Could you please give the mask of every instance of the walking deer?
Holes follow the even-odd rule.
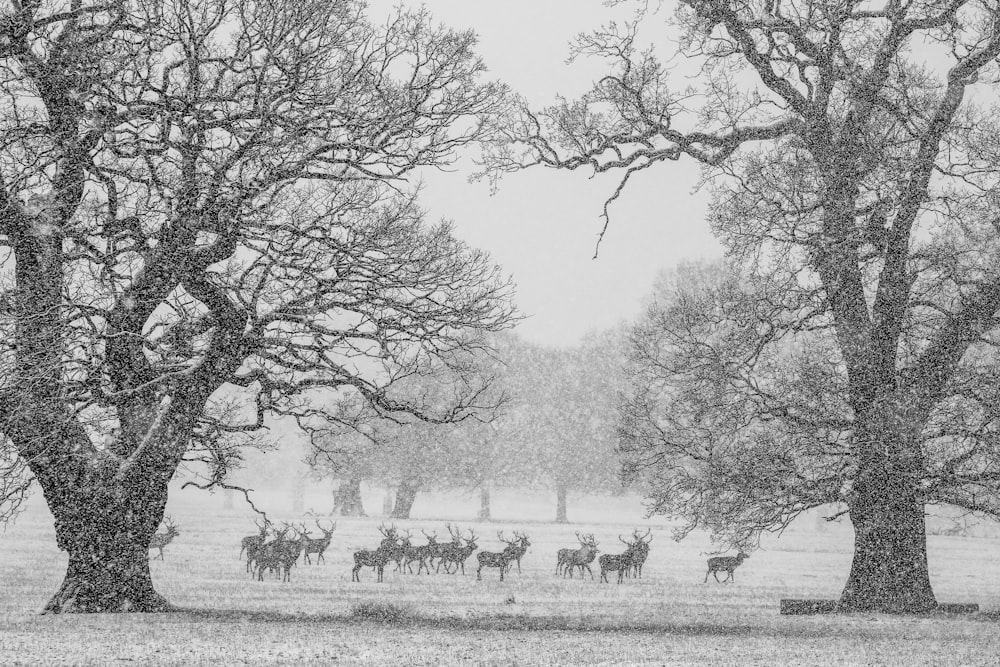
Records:
[[[739,551],[737,556],[714,557],[707,559],[708,569],[703,583],[707,583],[709,574],[712,574],[717,582],[719,582],[717,574],[720,571],[726,571],[728,576],[721,583],[728,581],[735,581],[734,576],[734,571],[749,556],[741,551]]]
[[[352,571],[352,581],[360,582],[359,571],[362,567],[367,566],[375,568],[377,575],[377,582],[382,582],[385,566],[398,549],[398,542],[395,528],[386,528],[380,525],[379,530],[384,537],[379,546],[374,550],[360,550],[354,553],[353,557],[355,565]]]
[[[418,561],[418,568],[417,575],[425,568],[430,574],[430,568],[427,562],[437,555],[439,546],[436,541],[437,533],[435,532],[433,536],[427,534],[425,530],[421,531],[428,540],[427,544],[419,546],[412,546],[408,552],[404,561],[404,564],[412,574],[412,569],[411,562]]]
[[[312,564],[310,554],[317,554],[317,564],[321,561],[325,562],[324,553],[329,546],[332,539],[332,535],[336,528],[336,522],[333,522],[331,527],[327,529],[321,526],[318,520],[315,520],[316,525],[323,534],[323,537],[315,539],[309,537],[307,532],[302,525],[304,542],[303,545],[303,557],[304,563]]]
[[[439,559],[436,571],[438,574],[442,565],[445,566],[446,573],[450,573],[451,554],[462,548],[462,538],[460,532],[457,528],[453,530],[451,524],[446,524],[446,527],[452,539],[451,543],[440,544]]]
[[[596,539],[593,534],[581,536],[577,531],[576,536],[581,546],[577,549],[562,549],[557,552],[557,574],[562,572],[564,576],[568,573],[573,579],[573,568],[579,567],[581,578],[585,567],[593,579],[593,575],[590,565],[598,552]]]
[[[270,522],[266,518],[263,526],[255,520],[255,524],[259,530],[259,534],[244,537],[241,542],[240,558],[245,551],[247,555],[247,572],[251,572],[251,564],[254,560],[257,552],[266,540],[266,533],[270,526]]]
[[[504,538],[502,531],[498,531],[497,535],[500,541],[504,542],[507,546],[500,553],[494,552],[482,551],[476,556],[480,566],[477,571],[477,580],[481,580],[481,572],[484,567],[497,567],[500,571],[500,581],[502,582],[504,578],[504,574],[513,558],[513,554],[515,546],[518,542],[518,537],[511,541]]]
[[[166,528],[166,533],[157,533],[152,536],[148,547],[149,550],[156,549],[159,551],[159,558],[163,561],[163,548],[169,544],[173,539],[179,535],[179,527],[173,524],[171,517],[168,516],[164,518],[164,525]]]

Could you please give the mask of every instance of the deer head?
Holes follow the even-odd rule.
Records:
[[[471,528],[469,531],[469,537],[465,539],[466,543],[466,547],[474,549],[477,547],[476,541],[477,537]]]
[[[167,535],[173,536],[177,536],[179,533],[179,527],[174,524],[172,519],[169,515],[164,517],[163,523],[166,530]]]
[[[323,534],[325,538],[330,538],[335,530],[336,528],[336,522],[332,522],[332,526],[328,529],[324,528],[319,522],[318,520],[315,520],[316,525]]]
[[[437,535],[436,530],[433,536],[429,535],[422,529],[421,531],[427,540],[429,545],[437,545]]]

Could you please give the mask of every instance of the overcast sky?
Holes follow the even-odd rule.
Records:
[[[567,172],[537,169],[506,177],[493,197],[485,183],[468,184],[466,172],[427,175],[423,203],[433,219],[448,218],[455,221],[457,234],[472,245],[487,250],[516,280],[518,306],[528,317],[517,330],[530,341],[551,345],[574,345],[589,329],[602,329],[636,317],[658,271],[688,258],[715,257],[723,252],[705,223],[706,193],[692,194],[699,172],[694,161],[681,161],[636,174],[624,196],[612,205],[612,223],[597,258],[593,259],[603,201],[613,192],[616,178],[592,178],[588,171]],[[473,28],[480,36],[480,52],[493,78],[504,81],[539,107],[552,102],[557,93],[574,98],[587,89],[602,70],[596,61],[567,64],[568,43],[577,33],[602,25],[613,16],[600,0],[505,0],[501,3],[466,0],[430,0],[424,3],[438,21],[457,28]],[[373,12],[384,3],[373,1]]]

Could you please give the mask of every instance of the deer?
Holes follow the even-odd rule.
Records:
[[[421,573],[422,569],[426,569],[430,574],[430,566],[426,563],[437,555],[438,548],[444,545],[438,545],[436,540],[437,535],[436,531],[433,536],[429,535],[424,530],[420,530],[428,540],[426,545],[411,547],[405,559],[405,564],[412,574],[411,562],[418,561],[418,570],[417,575]]]
[[[354,553],[353,557],[355,565],[352,571],[352,581],[360,582],[359,571],[364,566],[373,567],[377,572],[377,582],[383,582],[384,568],[398,548],[398,542],[395,528],[387,528],[383,525],[378,528],[384,538],[375,550],[360,550]]]
[[[325,562],[324,553],[331,541],[332,535],[336,528],[336,522],[333,522],[331,527],[328,529],[322,527],[317,519],[315,524],[323,534],[322,538],[315,539],[309,538],[308,533],[302,525],[304,542],[303,545],[303,557],[304,563],[312,564],[310,557],[311,552],[317,554],[317,565],[319,561]]]
[[[407,529],[402,537],[398,537],[398,542],[389,560],[395,560],[396,564],[395,571],[399,571],[406,572],[404,568],[408,556],[413,548],[412,543],[412,536],[410,530]]]
[[[283,571],[282,582],[290,581],[290,573],[291,567],[295,565],[308,540],[304,525],[301,532],[293,528],[291,529],[297,533],[298,538],[293,540],[281,540],[276,543],[273,551],[274,557],[279,573]]]
[[[557,554],[557,575],[562,567],[563,576],[567,574],[573,579],[573,567],[579,567],[581,576],[585,567],[593,579],[593,574],[589,564],[593,561],[598,552],[597,543],[593,534],[585,535],[581,537],[579,532],[576,532],[576,536],[581,546],[577,549],[561,549]]]
[[[452,553],[462,548],[462,538],[458,529],[453,530],[451,524],[446,524],[447,529],[452,538],[450,543],[440,545],[440,551],[438,565],[435,572],[439,574],[441,565],[445,564],[446,573],[450,573],[450,565]]]
[[[164,560],[163,548],[169,544],[173,539],[179,535],[179,527],[174,525],[170,516],[164,517],[164,524],[166,528],[166,533],[156,533],[151,538],[148,547],[149,550],[156,549],[159,551],[159,559]]]
[[[707,583],[709,574],[712,574],[717,582],[719,582],[717,574],[720,571],[726,571],[728,575],[721,583],[729,581],[735,581],[734,576],[734,571],[749,556],[741,550],[736,557],[727,556],[723,557],[722,556],[709,558],[707,562],[708,566],[708,570],[703,583]]]
[[[250,572],[252,563],[257,552],[266,540],[266,533],[270,526],[270,522],[266,519],[262,526],[256,519],[255,522],[259,530],[259,534],[244,537],[241,542],[240,559],[245,551],[247,555],[247,572]]]
[[[504,581],[504,574],[514,556],[515,545],[519,543],[519,537],[508,541],[503,535],[503,531],[497,531],[498,538],[507,545],[502,552],[498,552],[480,551],[477,555],[477,559],[479,563],[479,567],[477,571],[477,580],[481,580],[481,572],[484,567],[497,567],[500,571],[500,581]]]
[[[527,536],[514,531],[514,535],[517,541],[515,545],[512,546],[511,551],[512,561],[508,563],[508,570],[513,567],[513,561],[517,563],[519,574],[521,571],[520,560],[524,555],[530,545],[530,542]]]
[[[465,545],[450,549],[442,559],[446,564],[446,572],[451,573],[450,568],[450,564],[455,564],[455,569],[454,573],[457,573],[460,567],[464,576],[464,563],[474,550],[478,548],[476,542],[477,538],[473,530],[470,529],[468,538],[461,538],[465,541]]]
[[[618,584],[622,583],[625,573],[632,568],[637,548],[638,541],[630,543],[625,540],[619,534],[619,540],[626,545],[626,552],[619,554],[604,554],[599,557],[598,562],[601,569],[600,581],[608,583],[607,572],[612,571],[618,571]]]
[[[640,536],[637,529],[633,533],[633,540],[632,544],[634,548],[632,556],[630,571],[626,571],[626,576],[633,572],[636,577],[641,578],[642,568],[649,554],[650,544],[652,540],[651,529],[647,529],[647,534]]]
[[[275,533],[275,539],[269,542],[263,543],[255,553],[253,559],[256,565],[256,573],[258,581],[262,581],[265,567],[273,572],[280,572],[282,562],[280,556],[282,545],[286,542],[285,537],[292,527],[287,523],[283,523],[283,528]],[[251,568],[251,575],[255,573]]]

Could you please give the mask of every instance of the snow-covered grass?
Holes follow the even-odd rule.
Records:
[[[475,554],[468,560],[465,575],[404,575],[389,571],[381,585],[365,567],[360,584],[350,582],[351,551],[378,543],[378,519],[340,519],[325,565],[295,567],[291,583],[250,581],[237,557],[240,537],[254,532],[251,516],[240,509],[224,510],[219,499],[183,493],[172,498],[169,510],[182,533],[151,566],[160,591],[186,611],[160,615],[38,616],[38,612],[61,581],[66,556],[57,550],[50,518],[40,501],[0,538],[0,664],[110,664],[127,660],[148,664],[388,663],[407,664],[636,664],[906,664],[964,665],[994,663],[1000,647],[995,610],[1000,606],[996,540],[931,536],[932,578],[939,601],[980,603],[985,613],[975,616],[894,617],[875,615],[788,617],[777,614],[780,598],[837,597],[851,560],[851,535],[847,525],[833,525],[823,533],[806,524],[768,542],[736,571],[736,584],[702,583],[710,544],[696,535],[680,544],[671,541],[669,527],[643,519],[635,498],[586,499],[571,505],[570,518],[591,517],[594,523],[552,524],[529,512],[521,522],[513,517],[531,495],[497,494],[494,504],[505,520],[488,524],[474,522],[475,501],[441,494],[414,508],[418,519],[395,523],[419,536],[422,527],[446,537],[445,520],[476,530],[481,548],[498,550],[497,529],[526,531],[533,543],[521,564],[500,584],[496,570],[484,570],[482,582],[475,579]],[[595,533],[602,551],[619,552],[618,534],[653,527],[652,551],[642,579],[607,585],[591,579],[564,579],[554,575],[556,550],[576,545],[575,531]]]

